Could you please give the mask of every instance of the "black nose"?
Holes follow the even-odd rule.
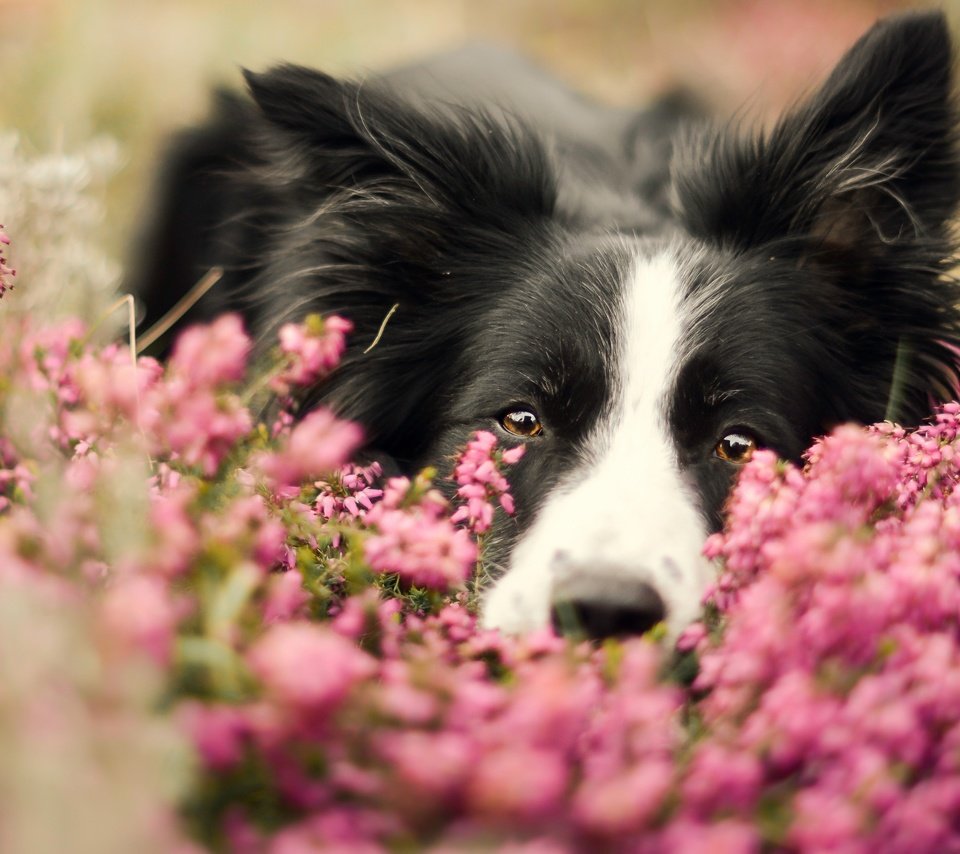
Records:
[[[578,582],[568,581],[556,590],[553,599],[551,617],[554,628],[560,634],[578,635],[597,640],[643,634],[665,619],[666,607],[662,598],[654,587],[647,582],[619,577],[600,577],[588,575]]]

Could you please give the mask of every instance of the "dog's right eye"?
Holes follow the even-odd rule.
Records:
[[[739,465],[744,464],[750,460],[758,446],[757,440],[750,434],[743,432],[731,432],[723,437],[714,448],[715,455],[722,460]]]
[[[514,435],[529,438],[539,436],[542,432],[543,428],[538,416],[532,411],[528,409],[515,409],[507,412],[500,418],[500,423],[504,430]]]

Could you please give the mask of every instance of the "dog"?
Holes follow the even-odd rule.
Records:
[[[322,403],[365,426],[369,447],[408,472],[433,463],[443,471],[474,430],[492,430],[504,446],[525,445],[526,453],[509,474],[517,515],[498,515],[485,558],[492,577],[482,608],[483,624],[513,633],[572,623],[591,639],[640,633],[664,621],[672,637],[697,616],[715,571],[701,553],[705,537],[723,526],[724,505],[739,470],[759,447],[798,462],[813,439],[844,422],[919,421],[935,402],[956,395],[960,292],[949,275],[957,244],[951,223],[960,194],[950,32],[940,12],[882,19],[853,46],[819,88],[764,133],[704,121],[688,98],[668,97],[643,111],[615,110],[584,99],[518,57],[485,48],[470,49],[363,81],[344,81],[292,64],[246,75],[248,95],[221,93],[209,122],[180,134],[169,154],[133,284],[151,323],[213,266],[225,275],[186,319],[238,309],[256,334],[270,341],[280,324],[314,312],[342,314],[356,328],[340,368],[304,399],[305,408]],[[397,306],[376,346],[367,351],[393,306]]]

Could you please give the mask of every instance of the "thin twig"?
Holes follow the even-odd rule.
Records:
[[[399,307],[399,303],[395,303],[390,309],[384,318],[381,324],[377,334],[374,340],[363,352],[363,354],[369,353],[380,341],[388,322]]]
[[[221,280],[224,272],[221,267],[214,267],[209,270],[172,308],[141,337],[137,353],[141,353],[157,341],[178,321],[216,284]]]

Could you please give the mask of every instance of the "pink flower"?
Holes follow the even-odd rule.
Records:
[[[397,819],[388,814],[345,806],[338,810],[319,812],[278,831],[270,842],[268,854],[307,854],[311,852],[323,852],[327,854],[383,854],[384,846],[374,841],[397,829]]]
[[[364,542],[364,553],[369,566],[377,572],[397,574],[408,583],[441,590],[462,584],[474,570],[477,557],[477,547],[466,531],[456,528],[445,514],[445,503],[439,495],[431,491],[409,506],[402,506],[411,486],[407,478],[393,478],[388,483],[382,501],[367,513],[366,522],[373,532]]]
[[[145,404],[148,393],[158,385],[162,378],[163,370],[159,363],[147,357],[140,357],[134,367],[128,348],[117,345],[110,345],[98,354],[84,353],[70,366],[68,375],[76,387],[79,399],[94,417],[92,428],[99,434],[109,436],[118,425],[117,421],[122,419],[121,424],[137,423],[141,416],[140,407]]]
[[[206,766],[214,770],[225,770],[237,764],[242,758],[249,732],[249,728],[242,708],[220,704],[212,705],[190,700],[180,705],[177,711],[177,717],[181,726],[191,739]]]
[[[290,620],[303,615],[306,605],[311,601],[311,596],[303,587],[303,580],[300,572],[295,569],[287,569],[287,571],[272,573],[268,583],[266,597],[263,607],[263,621],[268,624],[276,622]]]
[[[176,388],[168,384],[162,393],[169,396],[167,402],[168,408],[163,421],[155,426],[153,434],[156,438],[153,452],[160,454],[171,453],[186,465],[198,467],[205,476],[212,476],[240,440],[252,430],[252,421],[249,411],[232,395],[216,396],[205,388],[186,390],[182,396],[178,394]]]
[[[195,520],[190,516],[190,505],[195,497],[193,489],[185,487],[172,487],[163,493],[152,495],[148,514],[154,535],[148,547],[150,552],[142,558],[144,566],[169,577],[181,575],[189,569],[200,548],[200,537]]]
[[[523,455],[526,447],[520,446],[496,453],[496,436],[486,431],[477,431],[457,460],[454,476],[458,484],[457,497],[464,502],[454,513],[450,520],[456,523],[465,522],[467,527],[477,535],[489,530],[493,520],[494,510],[493,501],[498,500],[504,511],[511,515],[515,512],[514,500],[509,491],[509,485],[501,470],[502,464],[515,464]]]
[[[355,685],[373,676],[377,669],[375,661],[343,637],[328,629],[304,622],[289,622],[272,625],[254,645],[247,656],[250,666],[272,696],[281,704],[313,712],[328,711],[343,702]]]
[[[9,509],[13,500],[30,500],[33,496],[32,486],[36,476],[21,462],[12,442],[0,436],[0,512]]]
[[[686,807],[694,813],[707,817],[727,811],[748,816],[755,805],[763,783],[763,768],[757,756],[749,752],[728,749],[720,744],[707,742],[695,753],[683,783],[683,800]]]
[[[375,462],[366,467],[349,464],[339,469],[327,480],[318,481],[316,485],[320,490],[315,502],[315,508],[321,518],[336,522],[349,522],[362,519],[384,492],[373,486],[382,473],[380,464]]]
[[[286,530],[279,520],[272,517],[266,501],[260,494],[243,495],[224,506],[222,513],[204,517],[202,526],[208,542],[251,556],[261,570],[268,571],[278,566],[284,557]]]
[[[169,362],[170,371],[186,378],[195,386],[213,388],[240,381],[245,376],[248,357],[253,344],[244,331],[241,316],[234,314],[224,314],[209,325],[190,327],[180,334],[175,343]]]
[[[626,833],[636,833],[646,827],[663,803],[673,784],[674,770],[671,764],[662,760],[647,759],[637,765],[604,780],[586,779],[578,790],[574,802],[575,815],[579,824],[589,831],[616,838]]]
[[[839,850],[870,850],[856,843],[863,838],[864,818],[862,811],[855,803],[832,792],[813,787],[798,793],[792,804],[796,814],[792,823],[789,838],[790,843],[802,850],[816,851]]]
[[[480,816],[499,822],[527,822],[545,818],[559,808],[562,797],[568,785],[569,774],[567,764],[557,752],[545,749],[534,749],[518,744],[486,750],[474,765],[468,785],[467,796],[470,808]]]
[[[358,424],[337,419],[328,409],[315,409],[310,412],[294,427],[286,441],[276,453],[262,456],[259,461],[259,468],[275,488],[298,487],[309,481],[331,472],[346,463],[362,442],[362,431]]]
[[[411,789],[412,800],[426,800],[434,809],[456,801],[475,764],[480,746],[468,734],[451,732],[421,732],[409,730],[384,735],[378,742],[384,758],[396,772],[398,786]]]
[[[711,854],[758,854],[763,849],[760,835],[756,827],[744,821],[732,819],[725,819],[702,824],[698,822],[682,818],[671,822],[662,834],[659,850],[681,854],[697,854],[702,851]]]
[[[161,579],[140,575],[135,575],[118,581],[105,592],[101,612],[102,625],[108,636],[107,642],[120,651],[128,644],[140,649],[162,665],[166,665],[170,660],[176,623],[180,615],[179,610],[174,606],[166,586]]]
[[[303,324],[286,324],[279,330],[280,351],[286,359],[286,366],[272,381],[273,390],[282,395],[289,394],[291,387],[306,387],[315,383],[338,365],[346,346],[346,335],[354,328],[350,322],[337,316],[331,316],[323,319],[318,315],[310,315]]]

